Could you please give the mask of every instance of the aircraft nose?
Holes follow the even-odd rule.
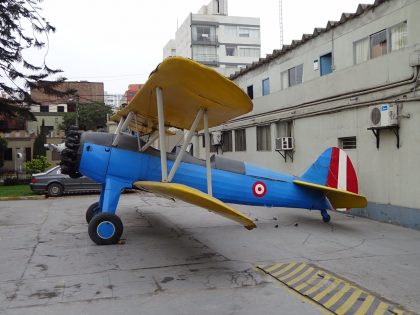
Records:
[[[81,143],[80,141],[81,137],[81,133],[76,126],[71,126],[66,133],[65,145],[65,149],[61,153],[61,169],[63,174],[68,174],[70,177],[75,178],[81,177],[82,175],[79,171],[79,160],[78,153]]]

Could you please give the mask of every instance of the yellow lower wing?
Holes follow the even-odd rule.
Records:
[[[294,180],[293,182],[298,185],[324,191],[326,195],[335,209],[340,208],[362,208],[366,207],[367,203],[366,197],[350,192],[329,187],[307,182],[298,180]]]
[[[256,227],[255,223],[250,218],[219,200],[204,193],[196,189],[181,184],[146,181],[136,181],[133,186],[141,189],[141,188],[159,193],[179,199],[184,201],[207,209],[210,211],[223,216],[239,223],[249,230],[250,230]]]

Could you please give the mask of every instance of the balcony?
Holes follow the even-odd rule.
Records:
[[[219,60],[217,54],[194,54],[192,59],[196,61],[205,65],[214,66],[218,66],[219,64]]]

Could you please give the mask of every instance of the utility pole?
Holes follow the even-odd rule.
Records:
[[[77,95],[75,96],[76,100],[76,126],[79,127],[79,95]]]
[[[279,49],[281,50],[283,46],[283,19],[282,0],[279,0],[279,18],[280,42],[280,47]]]

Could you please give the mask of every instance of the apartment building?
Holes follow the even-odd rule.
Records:
[[[228,0],[213,0],[207,5],[202,6],[200,10],[195,14],[191,13],[180,26],[176,32],[175,39],[171,39],[165,46],[163,50],[163,57],[176,56],[181,56],[189,58],[206,65],[216,68],[217,71],[227,76],[259,59],[260,55],[260,22],[259,18],[247,17],[237,17],[228,15]]]
[[[420,229],[420,200],[417,196],[420,185],[420,168],[416,167],[420,151],[419,141],[420,135],[420,0],[377,0],[371,5],[359,5],[355,13],[343,13],[339,21],[329,21],[325,28],[315,28],[313,34],[307,34],[251,65],[230,76],[253,100],[254,108],[252,112],[213,129],[213,152],[237,159],[262,165],[274,170],[301,175],[327,147],[338,146],[345,150],[352,160],[358,174],[360,192],[368,197],[369,203],[367,209],[353,209],[352,213],[388,222],[392,222]],[[194,154],[203,157],[202,137],[197,137]]]

